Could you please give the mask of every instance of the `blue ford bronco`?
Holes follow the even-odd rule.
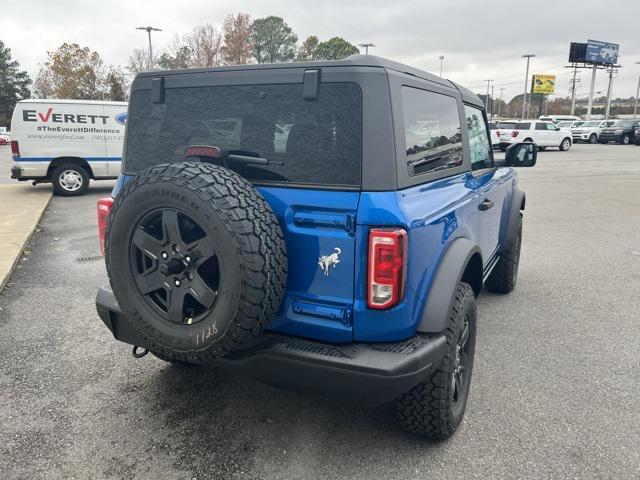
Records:
[[[537,152],[534,143],[512,145],[503,161],[494,160],[483,103],[467,89],[422,71],[373,56],[355,56],[341,61],[240,66],[140,73],[132,84],[121,175],[110,197],[98,202],[99,227],[110,284],[97,292],[97,312],[116,339],[133,345],[136,357],[148,352],[168,362],[229,368],[268,383],[370,405],[394,401],[400,422],[413,432],[435,439],[449,438],[462,420],[469,391],[476,339],[476,298],[484,287],[494,292],[509,293],[516,285],[525,201],[513,167],[535,165]]]

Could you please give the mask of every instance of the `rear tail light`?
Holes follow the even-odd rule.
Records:
[[[519,132],[520,131],[512,131],[511,136],[512,138],[516,138],[518,136]]]
[[[105,249],[106,234],[106,230],[108,223],[109,217],[114,201],[112,197],[106,197],[98,200],[97,205],[98,229],[99,236],[100,250],[102,255],[104,255]]]
[[[19,146],[18,141],[13,140],[9,143],[11,144],[11,149],[12,155],[14,158],[18,158],[20,155]]]
[[[372,309],[388,309],[398,304],[403,298],[406,273],[407,257],[407,232],[403,229],[371,229],[369,235],[369,262],[368,269],[367,306]]]
[[[496,132],[496,136],[499,137],[500,137],[500,132],[498,129]]]

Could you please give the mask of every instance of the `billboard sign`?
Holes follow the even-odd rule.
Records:
[[[617,63],[619,46],[618,44],[604,42],[593,40],[588,40],[585,58],[587,62],[612,65]]]
[[[556,75],[543,75],[537,74],[533,75],[532,84],[532,92],[535,94],[553,94],[555,90],[556,80]]]

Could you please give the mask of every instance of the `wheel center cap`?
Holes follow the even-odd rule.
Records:
[[[186,268],[183,262],[180,259],[174,258],[167,262],[160,265],[159,268],[160,272],[165,275],[174,275],[182,273]]]

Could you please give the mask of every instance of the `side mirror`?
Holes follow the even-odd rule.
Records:
[[[506,151],[505,158],[505,165],[513,167],[532,167],[536,164],[537,156],[537,147],[535,143],[519,143],[509,146]]]

